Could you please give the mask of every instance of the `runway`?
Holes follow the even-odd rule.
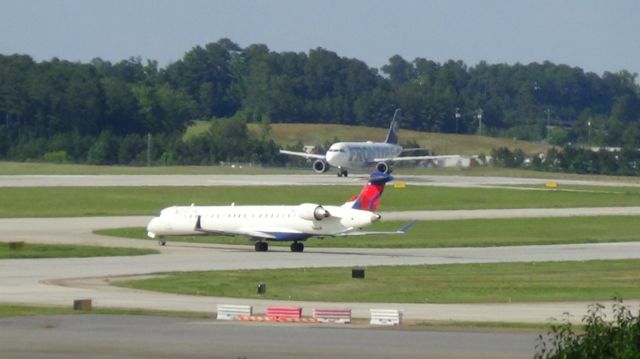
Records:
[[[311,239],[304,254],[292,254],[285,248],[272,247],[270,253],[256,253],[248,241],[246,246],[210,245],[191,243],[173,243],[161,248],[162,255],[126,257],[0,260],[0,302],[11,303],[70,305],[75,298],[93,298],[95,306],[171,310],[214,311],[217,304],[239,303],[253,305],[257,313],[272,304],[301,305],[308,312],[314,307],[327,306],[323,303],[298,303],[197,297],[127,290],[110,286],[108,281],[114,277],[173,271],[322,267],[341,267],[387,265],[518,262],[640,258],[640,242],[570,245],[475,248],[395,249],[346,249],[314,248]],[[148,241],[97,236],[91,233],[94,229],[145,226],[151,216],[128,217],[30,218],[0,219],[0,240],[9,241],[159,248],[154,240]],[[168,176],[0,176],[0,186],[37,185],[65,186],[170,185],[215,185],[288,184],[341,184],[363,182],[364,178],[308,175],[287,176]],[[497,321],[509,322],[546,322],[551,318],[560,318],[566,311],[580,317],[584,314],[588,303],[508,303],[506,297],[503,304],[456,305],[385,303],[385,307],[403,309],[405,318],[415,320]],[[640,207],[608,207],[604,208],[574,208],[382,212],[383,220],[443,220],[491,218],[586,216],[603,215],[640,215]],[[465,186],[505,185],[543,182],[547,180],[492,177],[433,176],[413,176],[414,183]],[[380,307],[381,303],[334,303],[352,308],[354,316],[366,318],[371,307]]]
[[[147,292],[109,286],[110,282],[122,277],[174,271],[321,267],[363,267],[381,265],[520,262],[640,258],[640,242],[570,245],[475,248],[395,249],[354,249],[314,248],[311,239],[304,253],[292,253],[286,248],[272,247],[269,253],[255,253],[252,245],[240,246],[171,242],[165,247],[158,247],[155,241],[105,237],[92,234],[92,229],[145,226],[151,216],[126,217],[44,218],[0,219],[0,241],[16,241],[152,248],[162,251],[156,256],[0,260],[0,303],[71,306],[74,299],[92,298],[95,307],[133,308],[184,311],[215,312],[217,304],[252,304],[255,313],[262,313],[270,305],[302,305],[304,315],[309,316],[313,308],[350,307],[355,318],[368,318],[370,308],[402,309],[404,319],[410,321],[457,321],[546,323],[570,313],[577,322],[587,312],[588,302],[536,303],[509,303],[508,298],[502,303],[478,304],[390,303],[324,303],[204,297]],[[142,357],[239,358],[262,357],[266,358],[295,357],[319,358],[328,356],[360,358],[407,357],[468,358],[521,358],[533,356],[536,335],[532,333],[487,333],[374,329],[353,326],[349,329],[330,327],[239,324],[164,318],[147,318],[90,315],[65,317],[12,318],[0,320],[2,357],[65,358],[69,356],[111,358],[130,356]],[[0,176],[0,187],[33,186],[205,186],[228,185],[361,185],[365,176],[342,178],[325,175],[249,176]],[[613,215],[640,215],[640,207],[382,212],[383,220],[453,220],[457,219]],[[396,176],[409,185],[476,186],[542,185],[549,179],[522,179],[502,177],[430,176]],[[636,186],[636,182],[620,183],[558,180],[560,184]],[[640,307],[640,300],[624,302],[635,311]]]
[[[168,310],[215,311],[216,305],[233,303],[253,305],[256,312],[263,312],[267,306],[277,304],[303,306],[308,316],[314,307],[326,307],[326,303],[303,303],[297,302],[200,297],[147,292],[109,286],[109,278],[174,271],[323,267],[362,267],[378,265],[402,265],[464,263],[528,262],[543,261],[640,258],[640,242],[477,248],[389,249],[348,249],[314,248],[311,241],[304,253],[293,254],[286,248],[273,247],[269,253],[253,252],[253,245],[240,246],[171,242],[165,247],[158,247],[155,241],[105,237],[92,234],[92,229],[114,227],[144,226],[150,217],[100,217],[45,219],[38,218],[0,219],[0,237],[4,240],[22,240],[35,242],[159,248],[163,254],[129,257],[73,258],[0,260],[0,297],[3,302],[16,303],[70,305],[74,299],[93,298],[95,306]],[[404,318],[414,320],[498,321],[545,323],[551,318],[561,318],[564,312],[572,312],[579,318],[585,313],[588,303],[510,303],[505,297],[505,303],[482,304],[335,303],[331,305],[350,307],[356,317],[368,318],[370,308],[385,306],[404,310]],[[402,212],[390,212],[398,217]]]
[[[103,187],[126,186],[292,186],[327,185],[331,186],[340,185],[360,185],[368,178],[368,174],[355,174],[346,178],[340,178],[331,173],[302,175],[298,174],[278,175],[0,175],[0,187]],[[542,186],[551,180],[561,185],[610,186],[640,186],[640,182],[633,178],[626,179],[618,182],[611,182],[588,180],[555,179],[552,174],[547,178],[528,178],[506,177],[472,176],[436,175],[403,175],[394,173],[395,181],[402,181],[408,185],[427,186],[469,187],[496,186],[535,185]]]
[[[260,358],[264,359],[275,358],[351,358],[355,359],[386,358],[446,358],[451,359],[472,358],[481,359],[532,358],[534,351],[536,331],[515,332],[501,330],[465,331],[437,330],[404,330],[358,326],[305,325],[232,323],[219,321],[152,317],[90,315],[75,316],[46,316],[0,319],[2,358],[55,358],[66,359],[70,357],[110,359],[131,358]]]

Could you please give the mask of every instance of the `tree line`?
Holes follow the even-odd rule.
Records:
[[[544,153],[532,156],[527,155],[520,149],[511,150],[505,147],[496,148],[491,151],[491,158],[495,166],[511,168],[523,168],[551,172],[562,172],[584,174],[597,174],[627,176],[640,176],[640,151],[634,148],[625,148],[612,150],[604,148],[595,151],[589,148],[568,145],[560,148],[554,147]]]
[[[92,163],[144,163],[148,158],[155,163],[205,164],[236,159],[269,163],[280,162],[274,143],[265,137],[253,138],[245,131],[229,129],[235,120],[240,128],[246,122],[291,123],[295,122],[332,123],[386,127],[395,107],[403,108],[403,128],[425,131],[491,135],[562,144],[640,147],[640,92],[635,75],[624,71],[599,75],[574,67],[547,62],[515,65],[480,63],[472,67],[453,59],[442,64],[419,57],[409,62],[396,54],[380,69],[371,68],[361,60],[342,57],[321,47],[305,52],[273,52],[266,45],[255,44],[242,48],[226,38],[190,50],[179,60],[161,69],[156,61],[133,58],[114,63],[97,58],[86,64],[55,59],[37,62],[27,55],[0,55],[0,159],[24,160],[49,158]],[[231,138],[216,135],[219,128],[185,142],[181,138],[187,125],[198,119],[216,119],[213,124],[231,130],[237,151],[225,152]],[[252,149],[239,155],[238,147]]]

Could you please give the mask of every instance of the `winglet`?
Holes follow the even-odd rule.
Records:
[[[377,210],[380,199],[385,187],[386,182],[393,180],[393,176],[382,172],[373,172],[370,176],[369,180],[355,200],[355,201],[346,203],[351,204],[351,208],[364,210],[374,212]]]
[[[397,232],[400,233],[404,234],[405,233],[417,222],[415,221],[411,221],[400,228]]]

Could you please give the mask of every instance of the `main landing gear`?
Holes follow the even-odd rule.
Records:
[[[339,168],[337,174],[338,177],[348,177],[348,172],[349,171],[345,170]]]
[[[166,244],[166,240],[163,238],[159,237],[158,240],[159,245],[161,246],[165,246]]]
[[[260,252],[264,252],[268,251],[268,243],[266,242],[256,242],[254,246],[255,250],[256,251]]]
[[[260,252],[267,252],[268,250],[268,244],[267,242],[259,241],[254,244],[255,251]],[[291,252],[303,252],[304,248],[304,244],[300,242],[293,242],[291,245]]]
[[[290,249],[291,247],[291,252],[303,252],[304,248],[304,244],[300,242],[294,242],[293,244],[292,242]]]

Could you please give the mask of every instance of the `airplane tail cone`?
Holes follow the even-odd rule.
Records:
[[[371,173],[368,183],[364,187],[353,203],[352,208],[374,212],[377,210],[380,199],[385,187],[386,183],[393,180],[393,176],[386,173],[378,172]]]

